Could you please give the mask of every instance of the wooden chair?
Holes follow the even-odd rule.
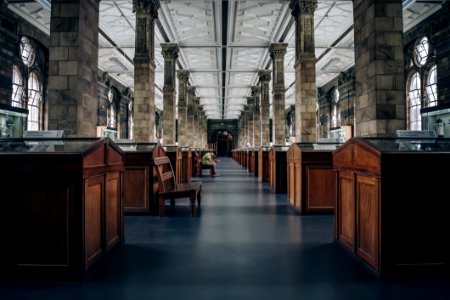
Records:
[[[195,216],[196,200],[199,207],[201,203],[201,182],[176,183],[172,166],[168,157],[166,156],[163,156],[154,158],[154,164],[157,170],[159,185],[159,192],[158,196],[159,200],[159,216],[165,216],[165,200],[170,199],[173,206],[176,198],[189,198],[190,202],[191,216]]]

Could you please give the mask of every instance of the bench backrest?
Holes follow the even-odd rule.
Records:
[[[170,160],[167,156],[161,156],[153,159],[155,167],[156,167],[157,171],[158,180],[159,184],[159,188],[161,192],[166,192],[171,190],[175,188],[176,186],[175,182],[175,178],[172,166]]]

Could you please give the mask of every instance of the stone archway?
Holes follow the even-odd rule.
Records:
[[[233,149],[234,143],[234,138],[233,134],[229,131],[225,129],[221,129],[215,131],[212,136],[212,141],[215,145],[216,143],[216,148],[218,156],[231,156],[231,150]]]

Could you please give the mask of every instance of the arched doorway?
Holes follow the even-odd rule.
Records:
[[[233,148],[233,137],[232,133],[226,130],[217,130],[213,135],[213,142],[216,143],[217,147],[217,152],[218,156],[229,156],[231,155],[231,151]]]

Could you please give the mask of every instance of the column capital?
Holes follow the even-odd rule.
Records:
[[[179,50],[178,44],[174,43],[161,43],[162,51],[163,52],[161,52],[165,60],[173,59],[177,59]]]
[[[151,15],[152,17],[157,18],[158,16],[158,10],[160,6],[159,1],[157,0],[133,0],[133,10],[132,8],[133,13],[139,13]]]
[[[296,17],[300,15],[313,15],[318,6],[317,0],[291,0],[290,5],[290,7],[292,11],[292,16]]]
[[[269,48],[270,55],[273,59],[280,58],[284,58],[284,57],[287,52],[287,49],[286,51],[288,44],[286,43],[272,43]]]
[[[195,88],[196,90],[195,86],[187,86],[187,93],[192,96],[195,96]]]
[[[179,80],[179,81],[184,83],[187,82],[190,74],[189,70],[177,70],[177,77]]]
[[[260,70],[258,71],[258,75],[259,77],[261,82],[269,82],[271,79],[271,75],[272,71],[270,70]]]
[[[251,88],[251,92],[253,97],[259,97],[261,93],[261,87],[259,86],[252,86]]]

